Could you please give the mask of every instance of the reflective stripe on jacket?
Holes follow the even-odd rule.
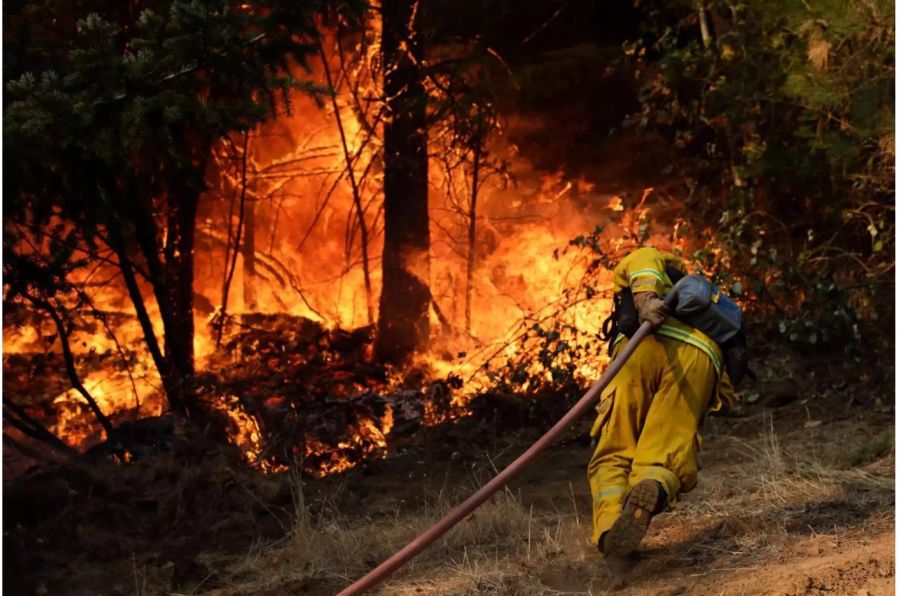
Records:
[[[645,247],[634,251],[621,260],[614,270],[614,279],[615,291],[630,288],[633,293],[652,291],[662,298],[671,290],[672,284],[665,272],[666,265],[686,273],[684,265],[675,255],[661,251],[652,247]],[[715,412],[733,400],[733,388],[724,367],[724,357],[718,344],[700,331],[671,316],[656,331],[657,336],[669,338],[692,346],[704,352],[711,360],[718,376],[716,395],[717,399],[713,400],[710,410]],[[618,352],[620,342],[626,338],[620,334],[614,341],[614,354]]]
[[[656,335],[676,340],[693,346],[701,350],[710,358],[718,376],[723,373],[723,356],[718,344],[700,331],[672,317],[668,317],[664,323],[655,331]],[[627,338],[620,333],[614,341],[614,347],[623,340]]]

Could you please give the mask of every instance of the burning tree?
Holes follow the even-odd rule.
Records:
[[[141,326],[146,347],[160,373],[170,408],[184,415],[197,414],[194,374],[194,233],[197,210],[213,144],[244,133],[289,104],[289,90],[316,91],[312,85],[293,76],[315,50],[315,16],[322,8],[321,3],[269,0],[244,4],[174,0],[146,3],[140,11],[133,3],[103,8],[82,18],[66,3],[54,2],[40,12],[18,6],[7,11],[8,32],[5,76],[9,100],[4,107],[5,143],[16,150],[6,152],[7,198],[4,243],[6,277],[11,279],[13,265],[20,269],[5,297],[8,302],[46,291],[22,274],[21,263],[27,259],[43,270],[62,254],[84,254],[117,267]],[[49,235],[69,252],[53,255],[34,249],[33,239]],[[154,325],[154,312],[158,311],[161,328]]]
[[[7,157],[7,168],[22,173],[10,185],[12,202],[7,221],[7,304],[25,303],[54,325],[61,345],[69,337],[77,352],[65,368],[72,386],[65,400],[88,403],[104,428],[127,417],[159,414],[164,405],[155,373],[144,409],[106,399],[112,392],[95,388],[93,367],[77,342],[87,312],[126,310],[130,340],[146,346],[129,354],[141,367],[158,369],[170,408],[187,416],[210,408],[231,418],[225,431],[252,462],[280,466],[298,454],[317,457],[358,445],[381,445],[393,421],[399,429],[416,416],[435,422],[448,417],[437,410],[408,416],[398,404],[421,398],[394,389],[452,375],[455,407],[494,381],[482,365],[512,359],[509,387],[533,387],[573,374],[579,366],[568,350],[594,332],[606,306],[583,304],[596,294],[583,289],[584,259],[565,249],[568,239],[622,211],[622,198],[594,196],[592,184],[559,171],[539,173],[521,157],[508,132],[515,130],[515,66],[468,26],[445,24],[449,6],[396,1],[373,7],[364,18],[336,7],[224,4],[209,9],[190,3],[151,4],[152,12],[109,11],[77,21],[61,7],[46,24],[32,13],[11,11],[14,18],[47,35],[24,39],[13,36],[9,88],[14,100],[6,109],[8,141],[22,150]],[[98,269],[114,284],[114,308],[94,305],[84,288]],[[95,423],[80,438],[55,428],[69,443],[85,446]],[[409,363],[415,351],[414,366],[387,375],[384,362]],[[428,328],[431,308],[442,325],[439,334]],[[303,84],[291,76],[310,60]],[[566,357],[565,368],[552,364],[560,353]],[[446,194],[429,202],[430,188]],[[260,349],[270,331],[272,350]]]
[[[384,126],[384,203],[385,235],[383,259],[383,283],[380,301],[377,350],[380,357],[387,360],[402,360],[427,343],[429,332],[429,311],[431,296],[428,284],[429,266],[428,164],[427,143],[426,96],[422,68],[423,51],[421,26],[422,18],[419,3],[412,0],[386,0],[382,7],[382,62],[384,70],[384,90],[389,114]]]

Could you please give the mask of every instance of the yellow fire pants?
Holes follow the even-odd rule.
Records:
[[[593,502],[593,530],[592,541],[595,545],[621,513],[624,498],[630,487],[645,479],[654,479],[662,484],[672,504],[679,493],[691,491],[697,483],[697,451],[699,447],[698,427],[707,409],[716,386],[717,374],[710,357],[698,348],[668,337],[650,336],[643,341],[623,368],[604,391],[597,407],[598,415],[590,434],[598,441],[588,467],[588,476]]]

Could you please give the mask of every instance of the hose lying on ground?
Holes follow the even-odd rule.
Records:
[[[405,563],[426,548],[460,521],[470,514],[514,476],[591,407],[599,394],[604,390],[634,352],[643,339],[652,333],[651,323],[644,322],[607,368],[601,377],[565,415],[527,450],[466,500],[449,512],[442,519],[357,581],[340,592],[338,596],[349,596],[361,594],[386,579]],[[672,309],[675,296],[673,291],[666,298],[666,302]]]

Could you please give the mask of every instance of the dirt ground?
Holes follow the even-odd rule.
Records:
[[[759,365],[763,378],[741,392],[748,403],[725,417],[710,417],[703,426],[700,484],[671,510],[655,518],[644,543],[628,565],[612,570],[589,543],[590,499],[585,473],[590,448],[585,438],[592,420],[584,419],[509,486],[375,591],[382,594],[826,594],[894,594],[894,436],[893,369],[876,373],[856,362],[799,358],[780,352]],[[258,477],[234,471],[230,460],[204,445],[205,454],[177,454],[153,465],[151,492],[136,464],[102,481],[93,470],[53,475],[60,491],[27,492],[20,483],[6,491],[4,587],[16,594],[203,594],[212,595],[334,594],[410,540],[526,448],[553,420],[554,414],[523,415],[513,425],[509,410],[501,410],[426,430],[394,446],[389,458],[320,481],[280,475]],[[37,495],[59,494],[37,510]]]
[[[737,408],[731,415],[705,421],[700,485],[670,511],[657,517],[637,555],[623,568],[611,569],[588,542],[591,500],[584,473],[590,450],[584,439],[590,420],[546,453],[508,488],[378,589],[381,594],[835,594],[894,594],[894,458],[892,386],[875,384],[859,367],[827,367],[811,359],[773,358],[764,370],[769,377],[743,390],[744,397],[759,393],[760,400]],[[243,561],[231,561],[211,594],[333,593],[393,552],[489,477],[492,468],[507,464],[538,435],[533,427],[487,438],[497,427],[483,426],[476,441],[466,423],[436,434],[367,470],[308,490],[309,500],[335,508],[295,531],[292,539]],[[870,389],[861,394],[860,382]]]

